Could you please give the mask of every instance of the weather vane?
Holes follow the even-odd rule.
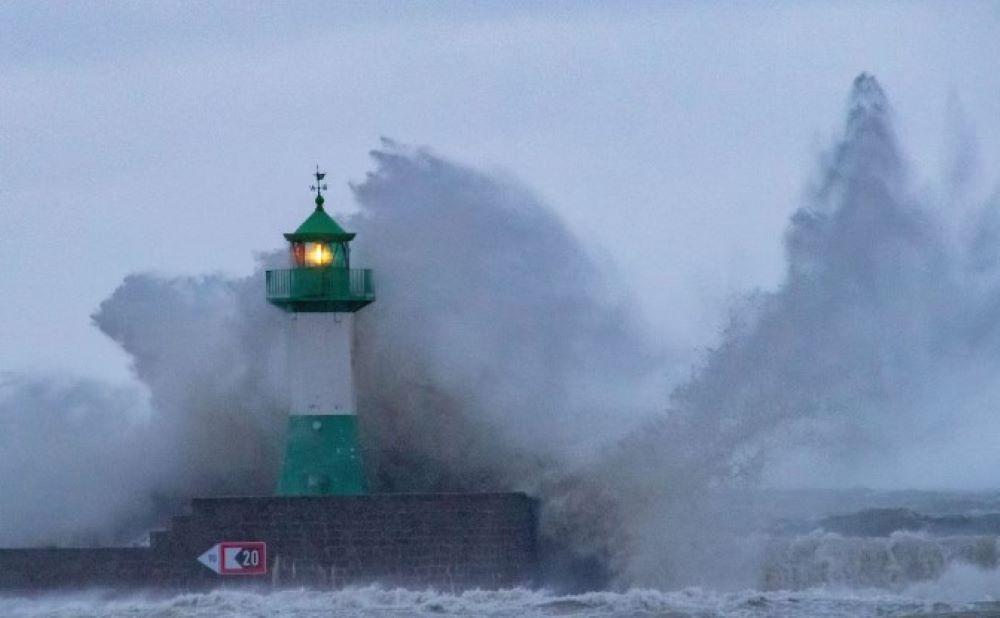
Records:
[[[322,191],[328,188],[326,184],[322,182],[325,177],[325,173],[320,171],[317,163],[316,170],[314,175],[317,181],[315,185],[311,185],[310,189],[317,192],[317,202],[322,203]]]

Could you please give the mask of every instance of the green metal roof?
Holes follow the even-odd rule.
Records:
[[[323,198],[320,194],[316,199],[316,209],[298,228],[294,233],[284,233],[285,238],[291,242],[308,241],[320,241],[345,242],[353,239],[356,234],[345,231],[323,208]]]

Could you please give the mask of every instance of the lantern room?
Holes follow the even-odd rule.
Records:
[[[330,267],[349,268],[349,243],[356,235],[347,232],[323,209],[324,200],[321,189],[317,189],[317,195],[315,199],[316,207],[314,211],[298,228],[295,232],[283,235],[290,243],[292,262],[296,268],[321,268]]]

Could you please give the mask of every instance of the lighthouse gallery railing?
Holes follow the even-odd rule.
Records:
[[[375,297],[373,275],[371,269],[348,269],[332,267],[333,268],[301,268],[270,270],[266,272],[266,287],[268,300],[275,300],[331,302],[345,301],[350,302],[372,302]]]

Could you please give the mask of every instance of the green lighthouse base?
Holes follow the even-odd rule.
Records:
[[[357,436],[357,418],[354,414],[333,415],[293,415],[289,417],[285,455],[278,490],[280,496],[362,495],[368,493]]]

